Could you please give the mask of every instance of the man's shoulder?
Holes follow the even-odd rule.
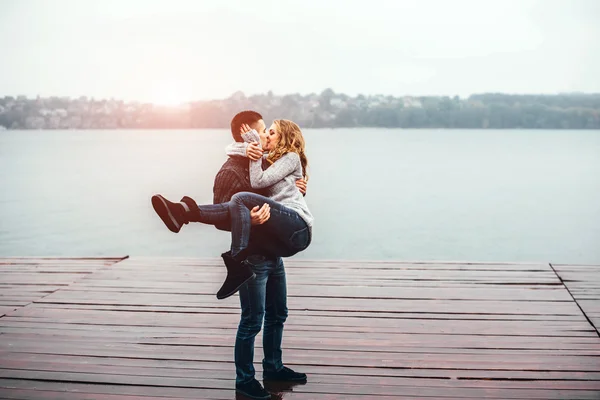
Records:
[[[230,169],[241,169],[239,168],[248,169],[249,167],[249,163],[247,158],[239,156],[229,156],[227,160],[225,161],[220,170],[220,171]]]
[[[245,187],[250,186],[249,175],[249,161],[243,157],[236,157],[234,156],[227,159],[215,176],[214,186],[214,190],[230,190],[234,187],[241,186]]]
[[[251,184],[249,178],[249,164],[248,160],[242,157],[242,161],[230,158],[225,162],[215,177],[213,189],[213,203],[218,204],[228,202],[235,193],[245,191],[252,191]]]

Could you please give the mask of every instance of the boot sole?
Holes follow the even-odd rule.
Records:
[[[236,393],[238,393],[250,399],[259,400],[268,400],[272,398],[270,394],[269,395],[268,397],[261,397],[253,396],[246,392],[236,388]]]
[[[235,289],[228,293],[224,295],[218,295],[217,293],[217,299],[221,300],[229,297],[235,294],[243,285],[252,280],[256,278],[256,274],[254,273],[253,272],[251,276],[250,276],[235,288]]]
[[[285,382],[292,383],[297,383],[299,384],[303,383],[307,383],[307,378],[289,379],[279,379],[275,378],[263,377],[263,381],[266,382],[273,383],[287,383]]]
[[[180,225],[170,211],[166,201],[161,195],[154,195],[151,199],[152,205],[155,211],[169,230],[175,233],[179,232],[181,228],[181,223]]]

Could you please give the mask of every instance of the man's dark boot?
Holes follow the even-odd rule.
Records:
[[[200,218],[201,214],[200,215],[200,210],[196,202],[191,198],[185,195],[180,202],[184,205],[186,219],[190,222],[201,222]]]
[[[171,202],[161,195],[153,195],[151,199],[152,205],[155,211],[170,231],[178,233],[183,225],[189,222],[186,216],[186,212],[183,204]]]
[[[251,399],[262,400],[266,400],[271,399],[270,393],[266,391],[256,379],[252,379],[251,381],[245,384],[236,384],[236,392]]]
[[[264,381],[293,382],[303,383],[307,381],[307,375],[303,373],[296,372],[291,369],[284,366],[280,371],[274,372],[269,372],[263,371],[263,377]]]
[[[230,252],[226,252],[221,255],[227,269],[227,276],[222,286],[217,293],[217,299],[224,299],[231,296],[237,292],[242,285],[255,278],[256,276],[250,267],[245,261],[247,251],[243,251],[234,257],[232,257]]]

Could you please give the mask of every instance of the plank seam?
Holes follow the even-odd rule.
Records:
[[[552,269],[567,291],[588,322],[592,327],[600,339],[600,333],[598,329],[591,320],[590,318],[579,303],[572,293],[568,286],[565,283],[560,275],[551,263],[549,263],[550,268]]]

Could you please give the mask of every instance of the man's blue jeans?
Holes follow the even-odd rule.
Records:
[[[264,316],[263,346],[264,352],[263,371],[278,371],[283,367],[281,347],[284,323],[288,315],[287,302],[286,276],[283,262],[281,258],[266,258],[262,256],[250,256],[248,261],[256,275],[256,279],[241,287],[239,293],[241,308],[241,318],[236,337],[235,348],[236,383],[243,384],[253,379],[255,375],[255,370],[253,365],[255,336],[260,332]]]
[[[260,332],[264,320],[263,343],[264,352],[263,371],[275,372],[283,368],[281,347],[284,323],[288,315],[286,277],[283,261],[280,257],[289,257],[307,248],[311,241],[311,231],[305,221],[294,211],[266,197],[248,192],[241,192],[234,195],[228,203],[209,205],[199,205],[200,213],[200,222],[213,224],[227,221],[231,223],[232,242],[231,251],[233,256],[246,248],[250,248],[249,254],[254,254],[247,259],[257,278],[240,287],[239,294],[241,309],[241,317],[236,337],[235,348],[236,384],[247,383],[255,377],[255,370],[253,365],[255,336]],[[261,225],[251,226],[250,211],[255,206],[261,206],[265,203],[270,204],[270,219]]]
[[[276,202],[269,198],[250,192],[239,192],[234,195],[228,203],[205,205],[198,205],[200,212],[200,222],[210,224],[221,223],[227,221],[231,221],[231,255],[235,256],[250,245],[252,228],[252,240],[253,244],[257,243],[264,253],[259,253],[279,257],[289,257],[307,248],[311,241],[311,230],[297,212]],[[251,227],[250,210],[256,206],[261,206],[266,203],[270,205],[270,218],[262,225]]]

